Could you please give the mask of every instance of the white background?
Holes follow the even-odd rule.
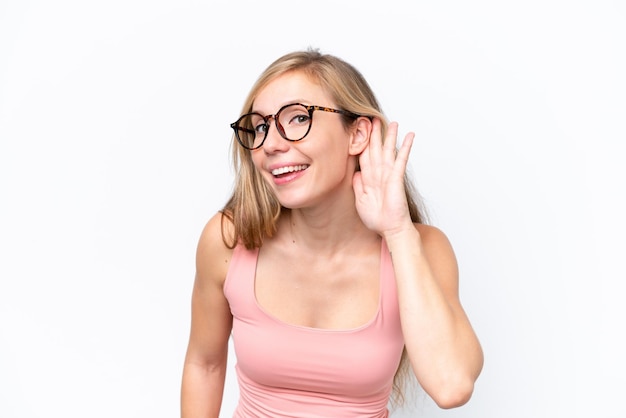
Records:
[[[388,118],[399,121],[401,133],[411,130],[417,133],[410,169],[437,225],[448,234],[457,252],[461,270],[461,298],[484,347],[486,362],[471,402],[460,408],[444,412],[420,395],[411,412],[397,413],[396,417],[626,417],[624,259],[625,213],[623,157],[626,137],[626,4],[621,1],[366,1],[176,1],[172,0],[44,1],[0,0],[0,417],[178,417],[180,377],[189,328],[189,306],[197,238],[207,219],[224,204],[233,182],[229,159],[230,122],[238,117],[242,102],[256,76],[281,54],[311,46],[342,57],[360,69],[376,91]],[[233,374],[229,374],[222,416],[228,417],[238,397]]]

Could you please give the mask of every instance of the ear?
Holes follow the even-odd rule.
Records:
[[[372,131],[372,122],[369,118],[365,117],[359,117],[356,121],[352,129],[351,137],[350,141],[349,148],[350,155],[360,155],[369,143]]]

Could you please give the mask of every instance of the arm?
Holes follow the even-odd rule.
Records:
[[[361,171],[354,174],[354,185],[357,212],[367,227],[383,236],[392,255],[397,284],[401,322],[406,348],[412,367],[421,386],[441,408],[450,408],[462,405],[468,401],[483,364],[483,353],[477,338],[461,305],[458,294],[458,270],[456,258],[447,237],[437,228],[412,223],[408,208],[404,185],[404,177],[414,134],[409,133],[396,154],[397,123],[391,123],[384,141],[380,121],[376,119],[373,123],[368,145],[360,155]]]
[[[181,393],[181,418],[218,418],[221,406],[227,362],[228,342],[232,326],[232,316],[223,292],[223,286],[232,252],[224,245],[221,235],[221,214],[217,214],[207,224],[199,240],[196,257],[196,274],[192,296],[191,331],[184,364]]]
[[[385,237],[392,256],[398,289],[401,323],[407,351],[412,367],[421,386],[441,408],[450,408],[462,405],[470,399],[474,384],[480,373],[483,363],[482,349],[460,302],[458,292],[458,269],[455,255],[447,238],[439,229],[424,225],[412,225]]]

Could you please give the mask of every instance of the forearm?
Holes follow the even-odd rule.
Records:
[[[386,238],[387,244],[391,252],[397,284],[401,322],[407,350],[411,363],[421,385],[441,407],[452,407],[465,403],[471,395],[474,383],[482,368],[483,357],[479,342],[458,300],[456,262],[450,249],[451,262],[441,258],[443,251],[427,255],[419,233],[415,228],[407,228]]]
[[[226,367],[222,365],[214,367],[203,366],[192,363],[186,363],[183,370],[183,375],[181,395],[181,418],[218,418],[222,401],[224,386]]]

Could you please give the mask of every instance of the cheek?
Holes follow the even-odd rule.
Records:
[[[250,167],[251,174],[255,176],[258,174],[265,184],[271,188],[275,188],[274,187],[273,175],[263,168],[266,162],[266,158],[262,150],[259,150],[259,152],[253,152],[251,156],[252,164]]]
[[[307,143],[302,143],[303,147],[307,146],[307,149],[311,155],[315,155],[316,157],[335,161],[346,158],[349,154],[349,139],[345,133],[341,130],[334,131],[330,130],[322,131],[320,129],[320,133],[316,135],[312,135],[311,140]]]
[[[260,172],[261,170],[263,159],[263,157],[259,151],[259,150],[255,151],[252,151],[251,153],[252,167]]]
[[[341,141],[341,138],[338,138],[338,140],[327,143],[323,150],[321,151],[320,156],[321,159],[325,160],[326,164],[331,165],[339,169],[344,169],[347,164],[352,157],[349,152],[348,146],[345,141]]]

